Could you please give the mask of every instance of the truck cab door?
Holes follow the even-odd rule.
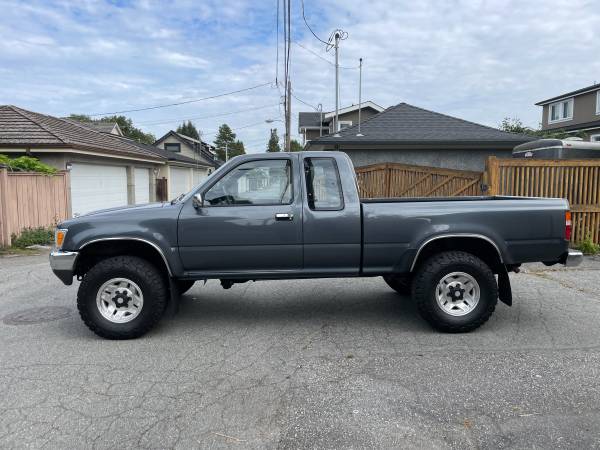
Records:
[[[300,170],[296,170],[298,158],[278,156],[272,156],[242,161],[217,179],[203,187],[203,205],[194,207],[190,201],[183,207],[179,218],[178,233],[179,252],[185,272],[203,273],[208,276],[229,275],[243,277],[248,274],[266,274],[280,272],[297,272],[302,270],[302,219]]]
[[[325,274],[355,275],[359,273],[361,260],[361,212],[355,176],[350,162],[343,155],[311,157],[309,152],[302,160],[304,172],[303,181],[306,194],[303,200],[303,210],[304,271],[308,273]]]

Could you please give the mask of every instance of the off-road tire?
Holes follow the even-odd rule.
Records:
[[[89,329],[99,336],[108,339],[132,339],[142,336],[157,324],[161,318],[169,297],[167,284],[164,277],[156,267],[146,260],[135,256],[116,256],[102,260],[92,267],[85,275],[78,290],[77,301],[78,310],[82,319]],[[143,306],[138,316],[129,322],[123,323],[113,323],[103,317],[97,307],[96,298],[99,289],[106,281],[118,277],[123,277],[129,279],[138,285],[143,295]]]
[[[176,282],[179,292],[180,295],[185,293],[186,292],[190,289],[191,289],[195,282],[194,280],[177,280]]]
[[[399,294],[403,296],[412,296],[412,277],[409,275],[399,275],[389,274],[383,276],[385,283],[393,289]]]
[[[418,267],[413,283],[412,295],[420,315],[432,326],[436,329],[444,332],[455,333],[469,332],[478,328],[488,320],[494,311],[498,300],[498,289],[495,277],[489,266],[483,261],[470,253],[459,251],[448,251],[433,255]],[[438,304],[436,298],[436,287],[443,277],[453,272],[464,272],[476,279],[480,289],[480,296],[479,301],[472,311],[463,316],[456,317],[445,312]]]

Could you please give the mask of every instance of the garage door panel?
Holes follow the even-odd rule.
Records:
[[[170,168],[170,177],[169,181],[170,191],[170,197],[171,199],[176,197],[183,193],[187,193],[190,189],[190,169]]]
[[[149,189],[150,181],[149,170],[141,168],[135,168],[135,204],[150,203],[150,187]]]
[[[78,215],[97,210],[127,205],[127,173],[125,167],[85,164],[73,163],[70,174],[71,184],[71,191],[72,211],[73,215]]]

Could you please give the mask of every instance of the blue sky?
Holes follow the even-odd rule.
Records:
[[[0,104],[13,104],[30,110],[59,116],[74,113],[102,113],[188,100],[275,81],[276,0],[262,1],[68,1],[0,1]],[[325,2],[306,0],[306,15],[314,30],[324,38],[338,26],[349,33],[341,48],[341,65],[357,66],[359,56],[364,58],[363,98],[387,107],[403,101],[419,106],[496,127],[505,116],[521,118],[528,125],[537,126],[541,115],[534,102],[600,81],[600,6],[597,1],[384,1],[332,0]],[[220,124],[227,121],[244,141],[248,151],[263,151],[270,127],[276,126],[282,134],[283,122],[263,123],[267,119],[281,120],[280,92],[272,85],[235,95],[181,106],[128,114],[140,127],[159,136],[177,125],[181,119],[191,118],[209,142]],[[293,39],[301,45],[292,45],[292,85],[295,95],[313,106],[322,103],[326,111],[334,107],[334,67],[300,46],[306,47],[326,59],[333,57],[308,31],[302,21],[300,0],[293,0]],[[341,107],[358,101],[358,71],[341,70]],[[293,100],[293,134],[297,138],[297,111],[311,109]]]

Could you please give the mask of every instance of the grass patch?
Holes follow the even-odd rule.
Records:
[[[54,239],[54,227],[39,227],[37,228],[27,228],[21,231],[21,232],[18,236],[13,234],[11,238],[12,242],[12,247],[22,249],[32,245],[49,245],[53,243]]]
[[[582,241],[577,245],[577,249],[587,255],[595,255],[600,253],[600,245],[594,243],[590,236],[587,237],[587,238]]]

